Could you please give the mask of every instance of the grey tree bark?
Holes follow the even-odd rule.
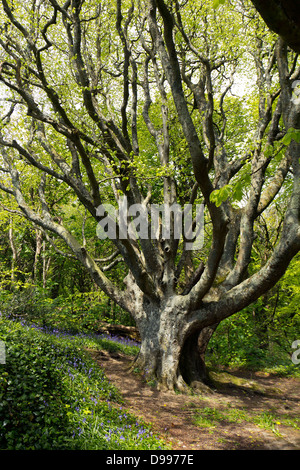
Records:
[[[279,0],[281,1],[273,0],[269,1],[259,0],[252,0],[253,4],[271,30],[280,35],[283,41],[296,52],[300,53],[300,4],[299,0]]]

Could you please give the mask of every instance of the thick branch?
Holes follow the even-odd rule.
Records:
[[[170,86],[180,123],[182,127],[189,149],[193,165],[195,177],[203,194],[206,203],[211,215],[213,226],[213,240],[212,247],[205,270],[199,282],[194,288],[189,295],[193,297],[193,301],[198,301],[208,291],[212,284],[222,255],[226,233],[226,226],[227,222],[225,214],[222,207],[218,207],[210,201],[210,195],[214,188],[209,178],[207,166],[208,162],[203,153],[197,132],[187,106],[182,86],[182,81],[178,59],[173,39],[173,30],[174,24],[172,16],[169,10],[163,0],[150,0],[149,21],[150,30],[155,46],[159,52],[163,68]],[[161,35],[158,26],[156,17],[157,11],[157,6],[164,22],[164,41]]]
[[[285,42],[296,52],[300,52],[300,0],[283,0],[279,1],[275,0],[252,0],[253,4],[271,30],[280,35]]]

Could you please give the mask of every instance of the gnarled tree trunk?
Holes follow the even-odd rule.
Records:
[[[141,339],[141,345],[139,353],[132,364],[132,368],[138,367],[144,374],[147,380],[156,380],[160,389],[187,391],[187,386],[197,390],[206,389],[212,385],[205,363],[205,353],[210,339],[218,324],[202,328],[197,321],[190,322],[188,312],[182,306],[175,301],[173,297],[161,308],[154,305],[145,308],[143,312],[136,316],[137,326],[139,330]]]

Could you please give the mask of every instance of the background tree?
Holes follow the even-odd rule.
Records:
[[[0,189],[16,201],[19,212],[48,235],[49,243],[56,245],[58,238],[66,244],[65,256],[75,257],[87,270],[96,284],[116,303],[132,315],[141,334],[141,349],[135,363],[167,388],[184,388],[184,384],[199,385],[207,379],[204,356],[209,339],[219,322],[249,305],[267,292],[277,283],[300,248],[299,104],[293,93],[293,83],[300,75],[296,56],[261,23],[254,10],[248,5],[214,7],[214,2],[149,0],[136,2],[120,1],[67,0],[64,4],[55,0],[33,0],[30,5],[15,1],[2,0],[0,45],[1,49],[0,79],[3,99],[0,141],[2,160]],[[71,204],[89,217],[90,233],[95,232],[101,218],[97,209],[103,203],[118,201],[125,195],[129,204],[140,203],[150,218],[150,204],[203,203],[205,207],[205,243],[202,250],[189,252],[185,239],[177,240],[173,228],[169,237],[104,240],[105,246],[111,245],[105,258],[98,258],[92,239],[73,229],[67,209]],[[287,185],[290,189],[290,195],[277,242],[262,266],[251,266],[258,220]],[[241,96],[245,69],[248,78],[252,76],[256,82],[255,92]],[[114,281],[113,271],[121,259],[124,264],[124,286]]]

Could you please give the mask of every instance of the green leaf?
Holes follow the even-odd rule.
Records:
[[[220,189],[220,196],[224,201],[227,200],[230,195],[231,186],[230,185],[226,185]]]
[[[211,202],[215,203],[216,207],[219,207],[222,203],[228,199],[231,193],[231,187],[230,185],[226,185],[218,190],[215,190],[211,192],[210,198]]]
[[[283,138],[282,141],[283,144],[287,146],[291,143],[292,138],[291,133],[288,132]]]
[[[292,139],[296,141],[298,143],[300,143],[300,130],[294,130],[294,132],[292,134]]]
[[[273,145],[267,145],[264,152],[265,157],[271,157],[274,151],[274,149]]]
[[[243,183],[244,182],[240,181],[234,186],[232,195],[233,199],[238,200],[236,201],[241,201],[241,200],[243,196]]]
[[[213,8],[215,9],[220,8],[218,7],[226,2],[226,0],[225,0],[214,0],[213,3]]]
[[[300,143],[300,131],[299,129],[295,129],[291,127],[292,128],[289,128],[286,134],[283,138],[282,141],[283,144],[287,146],[290,145],[291,141],[293,140],[298,143]]]

